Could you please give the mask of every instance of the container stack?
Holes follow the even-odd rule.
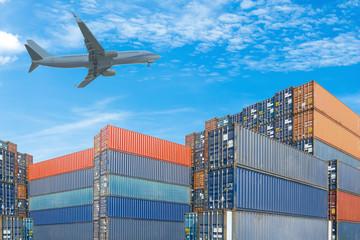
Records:
[[[100,169],[99,206],[99,214],[96,222],[94,216],[94,239],[109,240],[126,239],[139,240],[146,239],[153,240],[183,239],[184,219],[184,213],[190,211],[190,183],[191,151],[189,147],[107,125],[95,139],[95,170]]]
[[[93,227],[92,223],[93,219],[93,183],[94,179],[93,168],[94,150],[89,149],[30,165],[29,170],[29,203],[30,217],[34,219],[34,238],[37,240],[55,240],[70,239],[85,240],[92,239]]]
[[[329,218],[332,222],[332,239],[360,239],[360,184],[359,186],[360,178],[360,170],[337,160],[329,161]]]
[[[207,161],[205,161],[205,131],[201,131],[203,132],[196,133],[195,137],[194,154],[194,168],[193,173],[194,177],[193,196],[193,207],[194,211],[200,211],[204,210],[207,201],[205,193],[207,184]]]
[[[197,213],[198,239],[252,239],[248,233],[264,237],[260,239],[326,239],[328,228],[327,216],[328,198],[328,190],[327,163],[319,159],[248,129],[239,125],[233,124],[209,132],[208,145],[209,158],[208,185],[208,198],[207,207],[209,211],[202,211]],[[197,233],[190,233],[193,228],[185,229],[186,236],[192,236]],[[249,232],[248,226],[256,227],[258,232]],[[281,225],[288,226],[291,231],[277,228]],[[270,234],[265,230],[272,228],[277,230]],[[297,235],[300,230],[305,232],[301,235]],[[225,233],[225,229],[229,230]]]

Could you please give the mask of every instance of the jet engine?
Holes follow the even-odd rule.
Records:
[[[115,50],[111,50],[109,51],[105,51],[105,57],[112,58],[114,58],[118,56],[118,52]]]
[[[100,74],[103,76],[115,76],[116,73],[114,69],[109,69],[107,70],[106,70]]]

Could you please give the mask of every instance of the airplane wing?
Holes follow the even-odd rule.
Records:
[[[79,27],[83,35],[84,39],[85,45],[89,54],[89,60],[92,61],[97,60],[97,58],[101,56],[101,57],[104,56],[105,51],[103,48],[94,36],[85,23],[81,20],[73,13],[73,17],[74,16]]]
[[[106,70],[111,67],[105,67],[101,68],[97,68],[99,69],[91,68],[88,71],[88,72],[87,76],[85,78],[81,83],[78,87],[74,82],[74,86],[77,88],[84,88],[86,86],[98,77],[102,72],[106,71]]]

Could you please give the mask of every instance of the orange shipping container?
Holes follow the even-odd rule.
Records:
[[[326,116],[320,112],[316,110],[309,110],[304,112],[294,115],[293,124],[293,137],[294,141],[297,141],[313,137],[322,141],[333,147],[350,155],[360,160],[360,137],[355,134],[336,122],[332,119]]]
[[[26,186],[18,184],[17,189],[17,197],[20,199],[26,199]]]
[[[354,195],[347,193],[339,191],[334,191],[336,192],[330,192],[330,196],[332,201],[336,204],[330,206],[330,216],[335,216],[330,218],[333,220],[348,221],[360,223],[360,196]]]
[[[95,158],[100,156],[100,134],[99,134],[95,136],[94,139],[94,156]]]
[[[294,96],[294,114],[308,110],[314,108],[331,118],[359,136],[360,136],[360,116],[353,111],[343,103],[317,83],[314,81],[310,82],[295,88],[294,89],[293,98]]]
[[[204,207],[195,207],[193,210],[193,212],[200,212],[204,211]]]
[[[200,189],[204,189],[205,187],[205,172],[203,171],[199,172],[195,172],[194,175],[194,188],[195,190]]]
[[[23,218],[27,217],[25,213],[18,213],[18,217]]]
[[[81,151],[59,157],[45,161],[33,164],[29,166],[29,179],[30,181],[51,176],[57,175],[78,170],[93,167],[94,150],[92,148],[85,150]]]
[[[119,128],[108,125],[101,130],[101,151],[108,149],[147,157],[165,161],[173,163],[190,167],[191,165],[191,148],[183,145],[171,142],[157,138],[142,134]]]

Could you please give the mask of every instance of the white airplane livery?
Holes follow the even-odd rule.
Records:
[[[152,63],[160,58],[160,56],[154,53],[147,51],[118,51],[114,50],[106,51],[103,48],[91,32],[85,23],[78,18],[75,14],[73,14],[80,29],[83,35],[86,48],[87,48],[88,54],[72,55],[57,56],[49,54],[32,40],[28,40],[25,46],[32,60],[32,63],[29,70],[29,74],[31,72],[40,65],[44,66],[62,68],[88,68],[88,74],[78,87],[74,82],[75,87],[79,88],[83,88],[90,83],[100,75],[105,76],[115,76],[115,70],[110,68],[115,65],[147,63],[149,67],[151,62]]]

